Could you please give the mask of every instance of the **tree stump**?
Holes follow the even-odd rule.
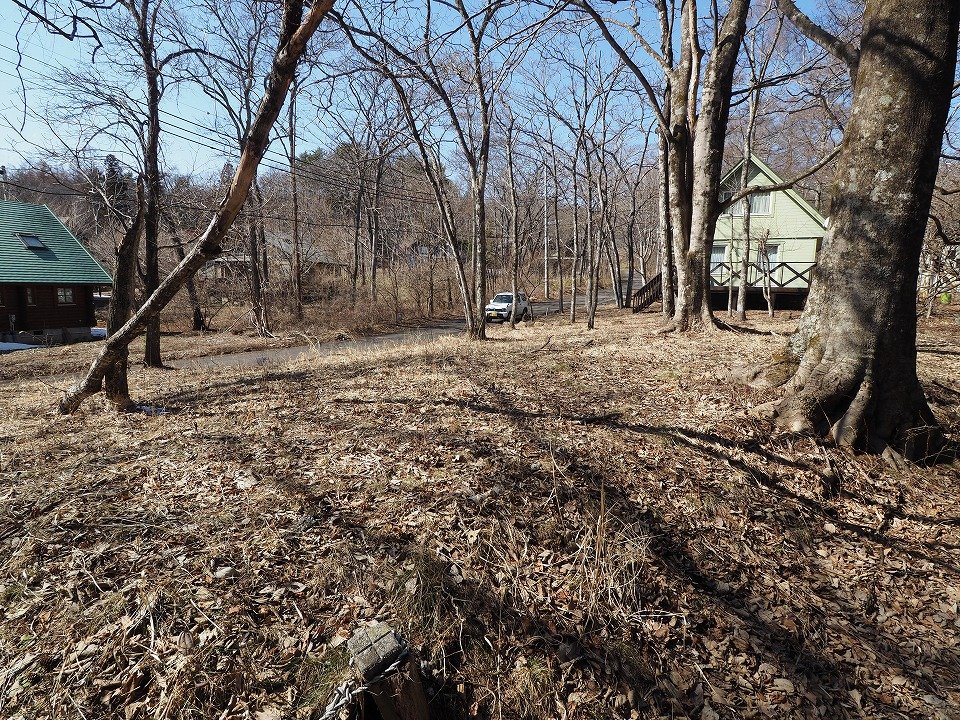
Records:
[[[386,623],[376,624],[358,629],[346,644],[352,659],[352,663],[361,682],[368,687],[368,691],[384,720],[428,720],[429,712],[423,689],[416,656],[409,648],[404,640]],[[382,675],[399,662],[397,669],[381,679]]]

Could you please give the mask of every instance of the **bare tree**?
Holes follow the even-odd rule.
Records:
[[[469,335],[476,339],[485,339],[485,306],[487,299],[487,187],[493,119],[502,89],[522,57],[527,44],[516,39],[525,37],[512,21],[522,14],[515,4],[502,0],[491,2],[474,12],[461,0],[446,2],[425,0],[422,11],[414,11],[393,0],[376,4],[352,2],[337,17],[356,51],[394,85],[424,168],[431,182],[443,220],[444,231],[455,257]],[[451,136],[468,178],[472,205],[471,241],[466,256],[458,241],[458,233],[437,150],[438,141],[430,133],[440,121]],[[417,86],[426,90],[438,111],[426,124],[422,108],[415,108],[411,97]],[[423,28],[421,36],[415,39],[407,32],[411,22]]]
[[[675,2],[655,0],[660,23],[660,52],[639,30],[644,24],[605,16],[590,0],[580,0],[573,3],[595,21],[605,38],[640,82],[656,115],[666,151],[667,162],[662,167],[669,179],[662,195],[669,196],[670,250],[676,267],[677,301],[670,329],[685,330],[696,327],[713,328],[715,323],[710,306],[709,256],[720,206],[718,195],[734,70],[746,26],[750,0],[732,0],[722,18],[715,3],[712,7],[712,43],[706,63],[702,65],[701,26],[697,3],[692,0],[682,0],[678,14]],[[652,81],[617,36],[616,29],[626,31],[637,45],[658,64],[663,80],[663,92],[658,94]],[[677,26],[679,49],[674,49],[674,30]]]
[[[223,110],[227,120],[225,134],[233,140],[237,149],[242,150],[255,116],[263,89],[258,82],[270,60],[270,49],[275,40],[278,6],[251,0],[239,0],[229,3],[205,0],[198,10],[205,27],[213,27],[215,32],[204,32],[202,28],[190,29],[184,43],[195,37],[200,45],[195,55],[191,76],[196,85]],[[270,319],[265,286],[267,279],[267,259],[264,223],[264,199],[256,176],[253,181],[253,195],[247,209],[247,251],[250,289],[254,326],[260,335],[270,335]]]
[[[89,0],[66,2],[39,0],[28,2],[15,0],[28,19],[39,23],[50,32],[72,40],[86,40],[93,44],[92,58],[95,63],[98,54],[108,57],[111,75],[120,75],[126,81],[114,84],[115,93],[104,90],[105,72],[74,74],[73,85],[88,87],[93,98],[100,97],[105,104],[113,104],[123,117],[122,122],[137,129],[134,137],[139,138],[144,184],[143,202],[144,260],[143,284],[145,296],[153,292],[159,284],[159,257],[163,184],[160,156],[161,146],[160,104],[170,83],[169,71],[185,56],[192,54],[196,50],[169,41],[170,29],[180,23],[171,5],[160,0],[121,0],[107,4]],[[147,325],[144,364],[156,367],[162,366],[160,347],[160,326],[158,316]],[[131,79],[141,84],[139,94],[127,88]]]

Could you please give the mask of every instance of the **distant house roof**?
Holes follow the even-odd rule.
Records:
[[[301,261],[307,268],[316,265],[323,265],[343,267],[347,267],[347,263],[334,253],[321,248],[310,242],[301,242]],[[265,233],[267,243],[285,257],[291,257],[293,253],[293,245],[292,238],[286,234]]]
[[[0,283],[65,284],[84,284],[107,285],[112,283],[111,277],[47,206],[34,204],[0,200]]]

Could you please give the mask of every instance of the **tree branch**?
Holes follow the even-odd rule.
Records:
[[[770,192],[790,189],[797,183],[812,175],[824,167],[838,155],[841,148],[837,146],[817,163],[798,175],[786,181],[777,184],[752,186],[744,189],[734,195],[726,201],[718,204],[718,212],[722,214],[726,210],[748,196],[761,192]]]
[[[850,73],[851,81],[855,84],[860,58],[860,51],[849,43],[834,35],[816,23],[807,15],[797,7],[793,0],[777,0],[780,10],[794,25],[803,34],[832,55],[846,64]]]

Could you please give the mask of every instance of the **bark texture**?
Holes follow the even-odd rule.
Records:
[[[832,192],[829,231],[825,237],[806,310],[782,360],[793,371],[776,412],[779,423],[792,430],[814,430],[843,445],[874,452],[893,451],[915,461],[929,458],[942,447],[943,437],[923,393],[916,371],[916,295],[919,261],[954,79],[960,12],[959,0],[868,0],[851,121],[846,129]]]
[[[109,338],[124,325],[130,316],[135,300],[135,287],[137,259],[144,218],[143,186],[142,181],[138,179],[137,190],[137,213],[132,223],[126,228],[123,236],[116,249],[115,267],[112,291],[107,320],[107,334]],[[105,394],[114,407],[122,411],[128,410],[133,404],[130,398],[127,373],[129,354],[128,348],[124,347],[118,354],[116,360],[105,372]]]

